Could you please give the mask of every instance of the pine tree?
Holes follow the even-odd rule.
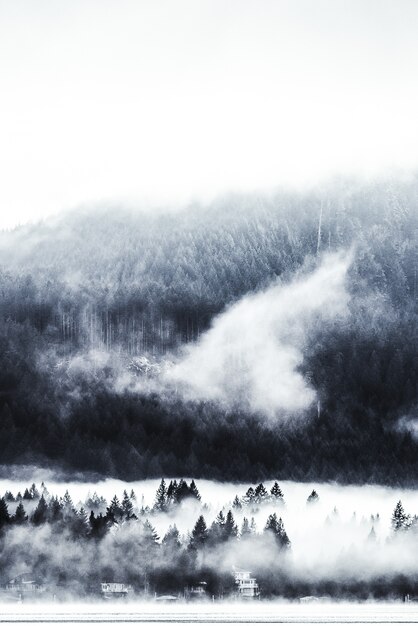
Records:
[[[30,490],[30,494],[32,499],[38,499],[40,496],[39,492],[34,482],[31,486]]]
[[[190,484],[189,491],[190,496],[200,501],[201,499],[201,497],[194,480],[192,480]]]
[[[408,529],[410,525],[410,516],[405,513],[403,506],[401,501],[398,501],[392,515],[391,522],[392,530],[395,532],[402,531]]]
[[[10,491],[6,491],[4,498],[5,498],[6,502],[15,502],[15,499],[12,492]]]
[[[247,505],[253,504],[255,499],[255,493],[253,488],[251,486],[247,491],[243,499],[244,503]]]
[[[43,495],[45,500],[48,502],[49,498],[50,500],[50,495],[48,490],[44,482],[42,482],[41,485],[41,495]]]
[[[189,547],[193,549],[199,549],[205,546],[209,535],[206,523],[203,515],[200,515],[192,531]]]
[[[254,517],[251,518],[250,526],[250,530],[252,534],[256,534],[257,532],[257,528],[256,523]]]
[[[126,490],[124,490],[123,494],[123,498],[121,506],[124,519],[127,521],[132,520],[137,518],[134,512],[133,505],[130,499]]]
[[[87,537],[90,531],[89,519],[88,518],[85,510],[82,506],[76,514],[72,522],[71,527],[71,531],[74,538],[82,538]]]
[[[244,516],[241,528],[240,535],[241,538],[246,538],[244,537],[249,536],[252,534],[249,522],[247,518],[245,517]]]
[[[181,546],[180,537],[179,532],[175,524],[172,526],[170,526],[167,532],[162,540],[162,544],[168,548],[173,549],[179,549]]]
[[[61,503],[56,496],[52,496],[48,506],[48,518],[50,522],[54,524],[62,520],[63,514],[63,508]]]
[[[241,510],[242,509],[242,505],[240,500],[238,496],[239,495],[236,495],[233,501],[232,505],[233,509],[237,510]]]
[[[319,497],[318,493],[314,490],[313,490],[307,499],[307,503],[311,504],[316,503],[319,501]]]
[[[254,502],[257,504],[261,504],[267,501],[268,499],[268,493],[266,489],[263,484],[264,483],[260,483],[256,488],[254,492]]]
[[[167,501],[167,505],[170,506],[176,504],[177,500],[176,497],[176,493],[178,485],[176,480],[172,481],[170,481],[170,483],[167,489],[167,495],[166,499]]]
[[[179,503],[190,496],[190,491],[186,481],[183,479],[181,479],[175,492],[175,500]]]
[[[158,534],[155,529],[151,524],[147,518],[143,524],[143,536],[149,543],[153,544],[157,544],[159,540],[159,538]]]
[[[229,510],[226,517],[224,527],[224,533],[227,540],[232,538],[236,538],[238,534],[238,529],[235,523],[235,521],[231,510]]]
[[[277,481],[276,480],[270,491],[271,498],[273,502],[278,503],[283,503],[284,501],[284,496],[282,491]]]
[[[27,522],[28,518],[28,516],[27,516],[22,502],[19,502],[14,515],[12,519],[13,519],[13,523],[17,525],[21,525]]]
[[[4,497],[0,497],[0,529],[3,528],[11,522],[10,516],[7,504]]]
[[[48,506],[43,495],[42,495],[39,500],[38,504],[33,513],[31,519],[32,523],[37,526],[46,523],[48,515]]]
[[[159,486],[156,492],[154,507],[154,510],[161,512],[165,512],[167,509],[167,490],[165,480],[162,478]]]
[[[121,521],[123,513],[121,505],[116,495],[115,495],[111,501],[109,506],[106,511],[106,516],[110,523],[118,523]]]
[[[30,492],[28,488],[26,488],[24,492],[23,499],[26,500],[31,500],[32,498],[31,492]]]
[[[278,544],[282,548],[286,548],[290,547],[290,541],[285,530],[283,522],[281,518],[278,518],[275,512],[268,517],[266,525],[264,531],[266,533],[270,533],[274,535]]]

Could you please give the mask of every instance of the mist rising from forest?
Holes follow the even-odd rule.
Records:
[[[348,313],[347,305],[349,297],[345,288],[345,278],[350,262],[350,254],[325,256],[316,271],[302,278],[297,276],[286,285],[276,284],[255,295],[245,296],[214,320],[210,330],[203,334],[197,343],[185,349],[185,354],[166,374],[168,380],[177,383],[188,397],[215,401],[272,417],[281,413],[300,413],[308,408],[315,399],[316,393],[299,372],[303,361],[303,353],[313,318],[317,324],[343,316]]]
[[[0,489],[4,489],[11,520],[6,524],[1,508],[2,548],[0,559],[3,575],[7,580],[27,570],[64,600],[98,595],[101,580],[116,580],[133,585],[138,596],[171,593],[183,595],[184,589],[206,579],[215,599],[226,598],[234,593],[233,569],[250,569],[260,585],[263,598],[280,597],[295,599],[312,593],[330,598],[377,599],[402,599],[404,593],[414,593],[416,588],[417,565],[415,557],[417,537],[415,512],[418,506],[417,491],[372,487],[339,487],[335,485],[282,482],[279,497],[268,496],[274,485],[270,481],[263,486],[265,495],[251,500],[249,494],[257,485],[197,481],[200,498],[188,497],[164,507],[158,497],[159,481],[128,483],[113,481],[86,484],[49,482],[43,486],[44,508],[39,505],[39,493],[10,501],[10,494],[24,493],[24,481],[2,481]],[[280,518],[291,544],[285,546],[266,527],[272,517]],[[398,529],[394,524],[394,509],[401,498],[405,512]],[[13,520],[23,503],[27,519]],[[199,535],[198,522],[202,515],[205,521],[205,534]],[[232,510],[232,525],[228,532],[225,519]],[[315,487],[315,499],[308,498]]]

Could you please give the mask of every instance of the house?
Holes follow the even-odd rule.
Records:
[[[185,592],[185,597],[189,600],[199,600],[207,598],[207,581],[201,581],[196,585],[186,589]]]
[[[133,589],[131,585],[127,585],[123,583],[115,582],[101,582],[101,590],[102,596],[106,599],[110,599],[123,598],[128,596],[128,594],[132,593]]]
[[[39,595],[43,594],[46,590],[45,586],[39,581],[35,579],[32,573],[23,573],[10,580],[5,586],[5,590],[10,593],[15,594],[22,597],[27,596]]]
[[[233,573],[237,589],[237,593],[238,597],[247,599],[248,598],[258,598],[260,595],[259,587],[255,579],[257,578],[251,577],[251,571],[242,570],[238,570],[234,569]]]

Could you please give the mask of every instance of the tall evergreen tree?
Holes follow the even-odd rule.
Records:
[[[282,491],[277,481],[276,480],[270,491],[271,499],[273,502],[278,503],[283,503],[284,501],[284,496]]]
[[[38,503],[32,515],[31,520],[34,525],[38,526],[42,524],[46,523],[48,516],[48,506],[43,495],[40,498]]]
[[[167,490],[165,480],[162,478],[159,486],[156,492],[154,507],[155,510],[159,512],[163,512],[167,510]]]
[[[30,489],[30,494],[32,499],[38,499],[40,496],[39,492],[34,482],[31,486]]]
[[[190,496],[200,501],[201,500],[201,496],[198,490],[194,480],[192,480],[190,484],[189,491]]]
[[[290,548],[290,541],[285,530],[283,522],[281,518],[277,518],[277,514],[273,513],[268,517],[264,531],[265,533],[269,533],[274,535],[278,544],[282,548]]]
[[[409,529],[410,524],[410,516],[405,513],[404,508],[401,501],[398,501],[393,512],[391,520],[391,526],[393,531],[397,532]]]
[[[224,532],[226,539],[236,538],[238,534],[238,529],[236,524],[231,510],[229,510],[227,514],[225,519]]]
[[[232,505],[233,509],[237,510],[241,510],[242,509],[242,505],[240,500],[238,496],[239,495],[236,495],[233,501]]]
[[[256,488],[254,492],[254,502],[257,504],[261,504],[265,503],[268,499],[268,493],[263,483],[260,483]]]
[[[251,535],[252,534],[248,518],[244,517],[243,520],[240,533],[240,537],[243,538],[244,538]]]
[[[13,518],[13,523],[17,525],[21,525],[27,522],[28,521],[28,517],[26,514],[23,503],[19,502],[14,515]]]
[[[253,488],[251,487],[250,487],[243,498],[243,502],[247,505],[249,505],[254,504],[255,500],[255,492]]]
[[[200,515],[192,531],[189,546],[193,549],[200,549],[204,547],[207,542],[209,533],[208,534],[208,529],[203,515]]]
[[[129,496],[126,490],[124,490],[123,495],[123,497],[121,506],[123,518],[127,521],[135,519],[137,519],[137,516],[135,515],[133,505]]]
[[[180,536],[179,532],[175,524],[172,526],[170,526],[167,532],[164,536],[161,543],[171,549],[178,549],[181,547]]]
[[[8,509],[8,507],[4,497],[0,497],[0,529],[1,529],[8,525],[11,521],[10,516]]]

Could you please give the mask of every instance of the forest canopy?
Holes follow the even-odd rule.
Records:
[[[23,226],[0,234],[0,441],[3,463],[32,464],[135,479],[165,475],[256,481],[276,476],[298,480],[329,480],[416,485],[418,477],[417,407],[418,393],[417,273],[418,251],[418,186],[414,181],[371,184],[339,183],[322,192],[278,193],[274,196],[228,196],[207,207],[190,207],[176,213],[146,213],[124,210],[75,211],[37,224]],[[183,347],[197,342],[218,316],[245,295],[262,291],[273,283],[284,285],[318,266],[325,253],[351,250],[352,258],[347,277],[349,315],[344,324],[318,319],[311,324],[299,372],[316,393],[317,401],[298,419],[265,420],[258,414],[209,402],[187,400],[179,394],[145,390],[144,384],[120,384],[120,380],[150,381]]]

